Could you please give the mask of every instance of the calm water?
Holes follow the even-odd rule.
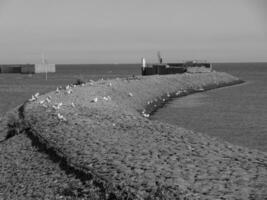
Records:
[[[218,89],[192,95],[174,100],[170,102],[163,108],[157,111],[152,118],[154,120],[159,120],[173,124],[210,135],[222,138],[232,143],[245,146],[251,148],[255,148],[260,150],[267,151],[267,63],[254,63],[252,64],[216,64],[214,68],[218,71],[224,71],[237,76],[246,81],[246,83],[241,85]]]

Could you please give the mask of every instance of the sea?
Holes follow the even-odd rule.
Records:
[[[223,71],[239,77],[246,82],[242,84],[194,94],[169,101],[164,107],[159,109],[151,116],[151,120],[156,120],[179,126],[181,127],[212,136],[217,137],[235,144],[267,152],[267,63],[217,63],[212,66],[217,71]],[[31,97],[32,94],[38,93],[42,94],[54,90],[58,87],[73,83],[78,79],[85,81],[103,79],[110,79],[120,77],[127,77],[141,74],[140,64],[105,64],[97,65],[89,64],[87,65],[83,64],[81,65],[56,65],[56,73],[48,73],[47,77],[43,74],[26,75],[20,74],[0,74],[0,117],[8,111]]]
[[[161,109],[157,110],[151,118],[153,120],[157,120],[180,126],[194,131],[203,133],[220,138],[229,142],[246,147],[263,151],[267,151],[267,63],[223,63],[223,64],[214,64],[214,70],[227,72],[240,78],[246,82],[244,84],[222,88],[194,94],[173,100]]]

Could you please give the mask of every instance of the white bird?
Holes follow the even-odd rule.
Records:
[[[134,95],[130,92],[129,91],[128,96],[132,97]]]
[[[61,108],[60,107],[64,104],[61,102],[56,105],[53,105],[52,107],[57,110]]]
[[[59,93],[60,91],[58,87],[57,86],[56,93]]]
[[[44,100],[42,100],[38,103],[42,104],[46,101]]]
[[[65,89],[68,90],[70,89],[70,86],[68,84]]]
[[[67,92],[67,94],[71,94],[72,93],[72,89],[68,89]]]
[[[44,100],[48,103],[52,102],[51,101],[51,97],[49,96]]]
[[[144,113],[143,116],[147,118],[151,115]]]
[[[181,91],[177,91],[176,94],[176,95],[180,95],[181,93]]]
[[[30,101],[35,101],[37,99],[32,95],[31,99],[28,100]]]
[[[97,96],[96,98],[95,98],[92,100],[90,101],[96,103],[98,100]]]
[[[103,100],[108,101],[110,99],[107,97],[103,97]]]
[[[57,115],[58,119],[63,121],[67,121],[65,117],[59,113]]]
[[[71,105],[74,109],[75,105],[72,101]]]
[[[108,85],[109,86],[110,86],[111,88],[112,84],[110,81]]]
[[[33,96],[37,99],[39,97],[39,93],[38,92]]]

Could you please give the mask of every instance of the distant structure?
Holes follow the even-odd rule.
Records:
[[[186,73],[184,72],[193,73],[198,73],[211,72],[212,70],[212,64],[205,61],[195,61],[197,60],[174,63],[163,63],[163,60],[159,51],[158,53],[157,51],[158,63],[152,64],[146,64],[145,59],[146,58],[142,58],[141,67],[142,75],[153,75],[157,74],[164,75],[162,74],[167,74]]]
[[[163,62],[163,61],[160,51],[157,52],[158,61],[161,65]]]
[[[4,65],[0,65],[0,73],[19,73],[26,74],[43,73],[54,73],[56,72],[56,68],[55,64],[49,64],[44,57],[45,56],[42,56],[42,60],[40,64],[16,64]]]

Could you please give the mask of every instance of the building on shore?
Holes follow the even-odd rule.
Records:
[[[186,73],[184,72],[193,73],[198,73],[211,72],[212,70],[212,64],[207,62],[202,62],[192,61],[176,63],[165,63],[147,64],[143,64],[144,62],[142,61],[142,65],[141,67],[142,71],[142,75],[153,75],[158,74],[160,75],[167,74]]]
[[[54,64],[49,64],[45,58],[43,53],[42,55],[42,59],[40,64],[13,64],[1,65],[0,63],[0,73],[18,73],[27,74],[44,73],[55,73],[56,71],[56,65]]]
[[[0,65],[0,73],[19,73],[26,74],[43,73],[54,73],[56,72],[56,68],[55,64],[51,64],[44,63],[40,64],[16,64]]]

